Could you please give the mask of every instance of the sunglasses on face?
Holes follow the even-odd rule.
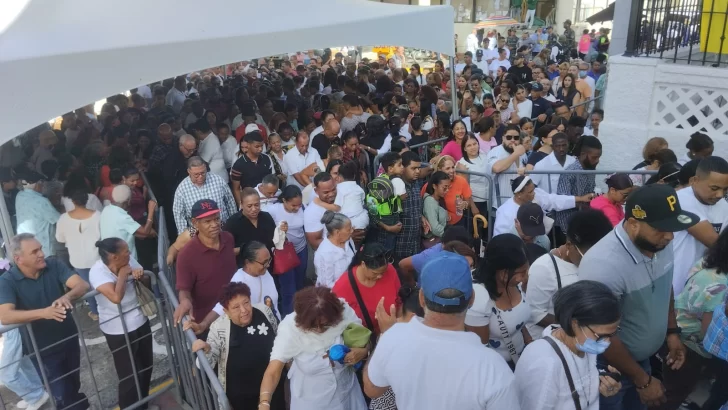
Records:
[[[520,136],[506,135],[504,135],[503,139],[508,141],[512,140],[516,140],[516,141],[520,139]]]

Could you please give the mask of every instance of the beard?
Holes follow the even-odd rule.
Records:
[[[664,246],[656,245],[650,242],[642,236],[638,235],[634,240],[634,244],[638,249],[649,252],[654,253],[661,251],[665,249],[666,245]]]
[[[596,165],[592,164],[589,160],[586,160],[582,165],[583,169],[586,170],[594,170],[596,169]]]
[[[503,144],[503,146],[504,150],[510,154],[512,154],[514,150],[513,146],[508,146],[510,145]]]

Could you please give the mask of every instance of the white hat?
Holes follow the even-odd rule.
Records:
[[[120,204],[126,203],[130,200],[131,196],[131,190],[128,186],[121,184],[123,185],[117,185],[112,191],[112,199],[115,203]]]
[[[261,131],[260,130],[257,124],[248,124],[245,129],[245,133],[247,134],[251,132],[257,131]]]

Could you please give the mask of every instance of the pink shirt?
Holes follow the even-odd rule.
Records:
[[[449,155],[453,157],[456,162],[460,160],[463,156],[461,146],[459,143],[453,140],[446,143],[440,155]]]
[[[479,149],[480,153],[485,154],[487,155],[490,150],[498,145],[496,140],[495,137],[491,137],[490,141],[485,141],[478,137],[477,138],[479,142]]]
[[[624,208],[620,205],[617,205],[611,202],[605,195],[601,195],[590,202],[591,208],[600,210],[601,212],[605,214],[614,227],[623,220],[625,216]]]

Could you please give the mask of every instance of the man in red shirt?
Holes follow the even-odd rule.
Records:
[[[221,230],[220,209],[214,200],[204,199],[193,204],[191,212],[191,220],[196,233],[189,243],[179,252],[176,265],[177,271],[177,283],[176,287],[179,292],[179,305],[174,313],[175,325],[179,324],[185,315],[189,314],[191,320],[204,318],[212,309],[219,300],[221,290],[224,285],[228,284],[237,269],[234,240],[231,234]],[[206,340],[207,332],[197,336],[202,340]]]

